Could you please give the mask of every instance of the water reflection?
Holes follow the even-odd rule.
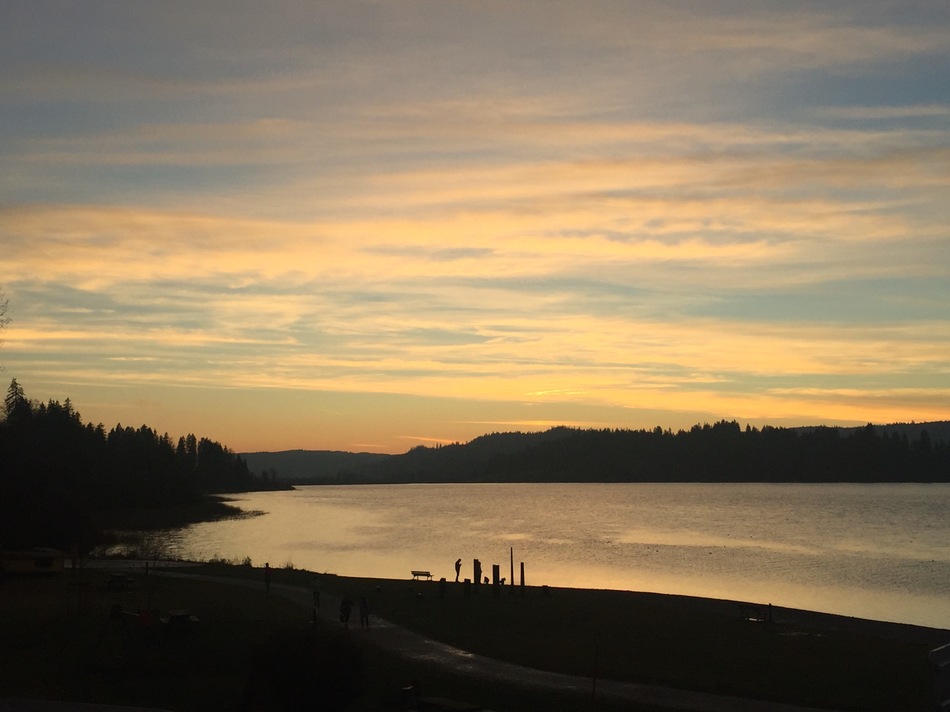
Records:
[[[640,590],[769,602],[773,604],[950,628],[950,602],[943,591],[950,576],[950,520],[942,515],[950,504],[950,486],[777,485],[404,485],[400,486],[310,487],[291,492],[253,493],[236,498],[239,507],[267,512],[261,517],[197,525],[181,532],[180,553],[189,558],[227,558],[350,575],[408,578],[410,569],[424,568],[453,580],[455,559],[461,557],[470,576],[472,559],[479,558],[487,571],[496,562],[509,577],[510,551],[514,548],[515,568],[524,560],[528,584]]]

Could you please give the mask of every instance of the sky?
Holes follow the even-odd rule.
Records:
[[[85,421],[210,437],[239,452],[302,448],[399,453],[418,445],[468,441],[486,432],[542,430],[560,424],[585,428],[683,428],[724,419],[755,426],[836,425],[950,419],[950,7],[944,0],[804,2],[659,0],[180,2],[4,0],[0,7],[0,281],[10,322],[0,335],[0,366],[37,401],[70,399]]]

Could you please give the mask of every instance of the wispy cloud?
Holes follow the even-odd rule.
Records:
[[[950,67],[946,18],[920,3],[897,12],[887,3],[845,3],[819,10],[769,3],[545,3],[506,6],[477,3],[278,3],[262,15],[208,2],[185,13],[144,5],[102,11],[63,3],[52,14],[18,5],[0,24],[0,239],[5,248],[0,277],[13,317],[1,355],[8,371],[41,397],[87,396],[99,420],[139,402],[168,423],[209,423],[231,444],[255,449],[375,443],[381,449],[402,449],[406,432],[419,442],[449,442],[476,436],[482,424],[540,428],[552,423],[637,426],[682,425],[707,416],[783,422],[849,422],[946,417],[949,326],[940,307],[948,298],[950,147],[944,91]],[[267,411],[243,425],[241,409]]]

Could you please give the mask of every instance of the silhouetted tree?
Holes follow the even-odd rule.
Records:
[[[8,422],[14,422],[29,418],[32,414],[31,406],[25,395],[23,388],[18,383],[15,377],[13,378],[8,388],[4,401],[4,410],[6,418]]]
[[[162,507],[196,500],[202,491],[242,491],[270,486],[262,479],[252,477],[244,461],[222,445],[202,438],[201,474],[199,475],[198,441],[193,434],[180,440],[177,450],[168,434],[161,435],[144,424],[137,429],[119,424],[107,433],[102,425],[85,425],[69,399],[62,403],[52,400],[44,404],[31,404],[18,382],[13,378],[4,401],[5,418],[0,423],[0,543],[4,546],[20,545],[27,546],[47,545],[66,547],[75,542],[94,543],[96,524],[113,509]]]
[[[843,434],[839,428],[784,429],[765,425],[761,430],[747,426],[744,430],[734,421],[722,421],[712,424],[699,424],[675,434],[668,430],[589,430],[557,428],[541,433],[497,433],[477,438],[466,445],[449,445],[438,448],[418,446],[406,453],[353,470],[341,481],[364,482],[481,481],[670,482],[803,482],[950,481],[950,445],[937,446],[923,434],[911,450],[906,437],[890,436],[872,425]]]

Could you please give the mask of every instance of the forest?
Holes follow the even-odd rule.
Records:
[[[361,467],[352,467],[336,475],[335,482],[833,482],[950,482],[950,444],[945,440],[932,438],[925,426],[867,426],[851,429],[828,427],[790,428],[740,426],[736,421],[722,421],[675,432],[657,427],[652,430],[554,428],[541,433],[493,433],[467,443],[433,447],[419,446],[406,453]],[[934,429],[945,430],[946,423],[933,423]]]
[[[127,521],[129,512],[143,512],[192,505],[211,494],[273,488],[272,481],[252,475],[243,459],[219,443],[189,434],[174,441],[167,433],[162,435],[145,425],[135,428],[118,424],[107,432],[102,424],[84,423],[68,398],[63,402],[38,403],[28,399],[22,387],[13,378],[3,402],[4,419],[0,420],[0,546],[7,548],[46,546],[67,549],[74,545],[87,550],[104,539],[106,530],[121,516]]]
[[[190,434],[174,439],[145,425],[135,428],[118,424],[107,432],[102,424],[85,423],[70,401],[39,403],[30,400],[14,378],[4,400],[0,432],[0,547],[42,546],[91,548],[102,541],[110,528],[141,528],[149,512],[191,506],[223,493],[281,488],[297,482],[350,484],[429,482],[950,482],[950,424],[944,422],[852,428],[814,427],[805,428],[741,427],[735,420],[699,425],[675,433],[658,427],[650,430],[554,428],[540,433],[492,433],[467,443],[415,448],[399,456],[298,451],[248,454],[260,475],[253,474],[245,458],[217,442]],[[277,467],[293,463],[298,470],[308,462],[323,465],[320,477],[289,476]]]

